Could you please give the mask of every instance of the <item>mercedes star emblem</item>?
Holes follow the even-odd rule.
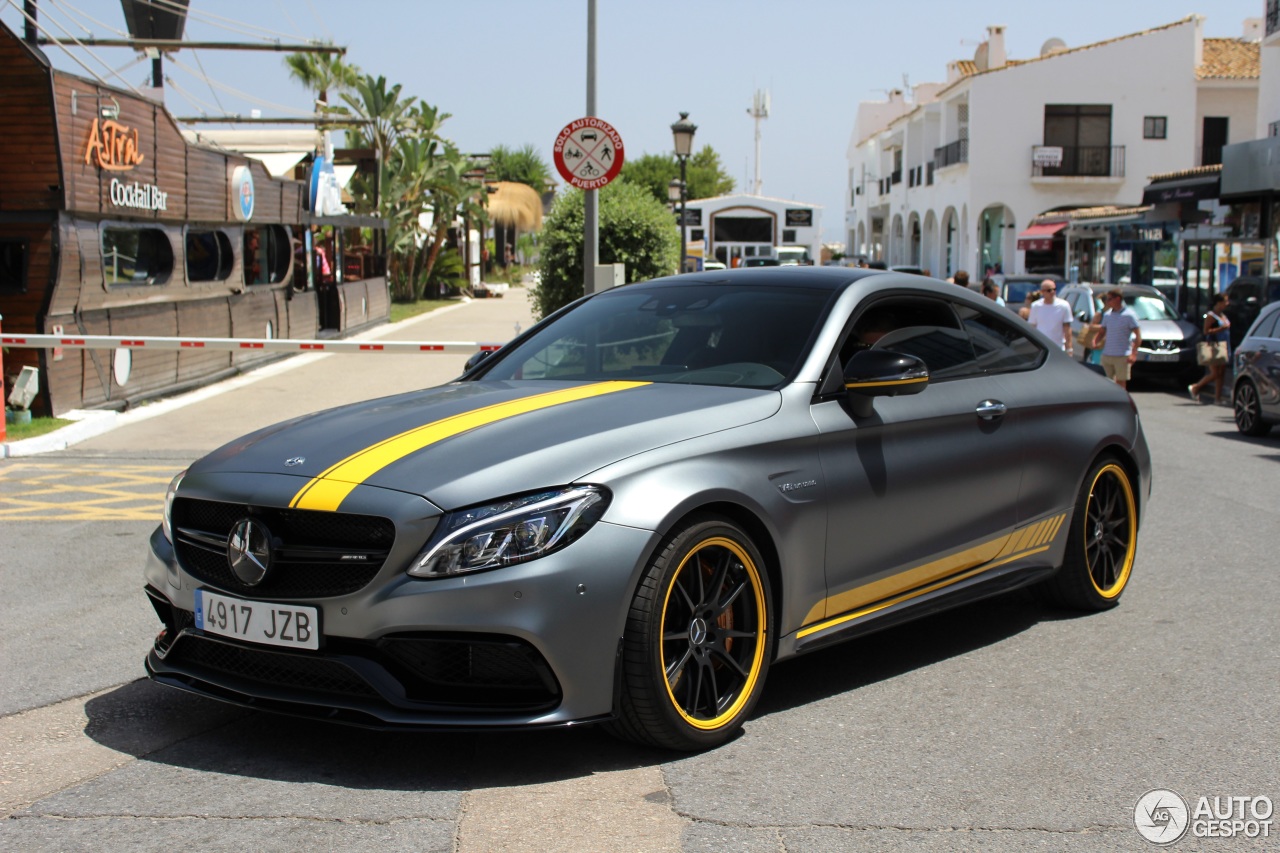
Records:
[[[259,521],[249,518],[243,518],[234,525],[229,536],[227,548],[228,565],[235,577],[248,586],[256,586],[263,581],[271,565],[271,536],[267,528]]]

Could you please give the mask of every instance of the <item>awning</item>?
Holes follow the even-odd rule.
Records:
[[[292,151],[290,152],[258,153],[250,153],[246,155],[262,162],[273,177],[282,177],[293,178],[292,172],[294,168],[311,151]]]
[[[1049,223],[1034,224],[1018,234],[1017,249],[1023,251],[1047,251],[1051,250],[1054,236],[1068,225],[1066,221]]]
[[[1221,174],[1215,174],[1191,176],[1179,179],[1155,182],[1145,187],[1142,202],[1144,204],[1159,204],[1188,202],[1219,197]]]

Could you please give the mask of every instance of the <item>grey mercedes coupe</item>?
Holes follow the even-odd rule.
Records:
[[[603,722],[616,734],[662,748],[712,748],[736,734],[752,712],[772,663],[948,607],[1030,584],[1056,605],[1096,611],[1117,605],[1134,567],[1139,524],[1150,489],[1150,458],[1136,408],[1126,392],[1077,364],[1011,313],[968,290],[920,276],[834,267],[783,267],[691,274],[623,286],[578,301],[539,323],[446,386],[360,403],[289,421],[246,436],[197,461],[171,484],[146,568],[147,592],[163,625],[145,664],[156,681],[246,706],[374,727],[498,729]]]

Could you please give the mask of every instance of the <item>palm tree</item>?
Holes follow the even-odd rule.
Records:
[[[353,64],[348,64],[338,54],[306,53],[294,53],[285,57],[284,61],[291,77],[299,81],[304,87],[317,93],[317,101],[327,106],[329,89],[340,91],[353,89],[360,76],[360,69]]]

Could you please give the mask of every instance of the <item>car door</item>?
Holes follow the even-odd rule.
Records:
[[[1280,420],[1280,309],[1269,309],[1248,335],[1238,353],[1242,375],[1247,375],[1254,380],[1263,417],[1269,421]]]
[[[1018,425],[1004,417],[1000,379],[982,370],[971,342],[950,300],[928,297],[889,297],[860,312],[866,318],[877,308],[892,308],[902,320],[900,328],[871,346],[921,357],[930,369],[930,385],[918,395],[876,398],[871,417],[855,418],[844,399],[819,399],[811,409],[820,433],[820,458],[830,497],[826,553],[828,595],[821,612],[811,611],[809,621],[851,611],[928,584],[994,558],[1016,522],[1020,475]],[[860,317],[855,317],[835,369],[841,370],[856,347]]]

